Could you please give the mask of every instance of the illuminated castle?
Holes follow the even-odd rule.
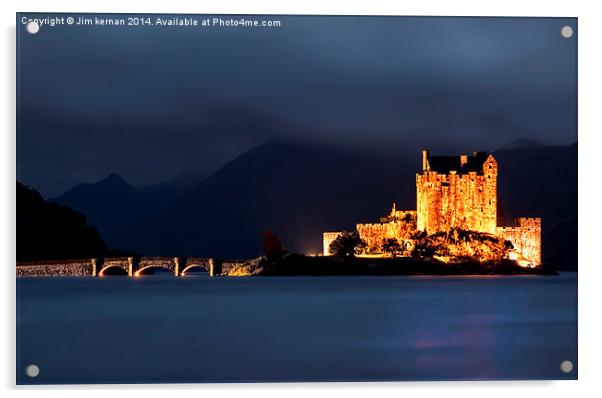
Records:
[[[472,155],[448,156],[433,156],[425,149],[422,153],[422,172],[416,175],[417,211],[398,211],[394,205],[390,215],[382,218],[379,223],[367,224],[357,224],[356,229],[367,246],[367,252],[378,254],[384,239],[395,238],[400,244],[403,255],[410,255],[414,246],[413,236],[418,232],[424,232],[428,235],[449,231],[454,228],[488,234],[511,242],[514,248],[509,255],[523,265],[537,266],[541,265],[541,218],[519,218],[515,220],[515,225],[510,227],[497,225],[497,184],[498,164],[493,155],[482,152],[476,152]],[[338,236],[339,232],[328,232],[323,234],[324,255],[329,255],[329,245]]]

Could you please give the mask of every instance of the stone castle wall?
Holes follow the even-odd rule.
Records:
[[[390,221],[385,223],[377,223],[357,224],[356,228],[361,238],[367,245],[367,253],[380,253],[382,245],[384,240],[392,238],[398,240],[405,252],[411,252],[413,246],[412,235],[416,230],[415,218],[409,221],[401,220]]]
[[[340,232],[324,232],[323,235],[323,253],[326,257],[332,254],[330,251],[330,244],[342,233]]]
[[[509,227],[497,227],[496,232],[497,237],[510,241],[514,247],[514,255],[516,260],[522,265],[538,266],[541,265],[541,218],[517,218],[515,221],[515,226]]]

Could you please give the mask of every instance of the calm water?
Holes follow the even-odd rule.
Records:
[[[548,379],[577,378],[577,278],[574,273],[558,276],[474,277],[361,277],[227,278],[152,276],[140,278],[21,278],[17,280],[17,383],[116,383],[238,381],[306,381],[484,379]],[[23,370],[31,363],[39,365],[40,373],[36,379],[28,379]],[[570,360],[576,365],[570,374],[561,373],[560,362]]]

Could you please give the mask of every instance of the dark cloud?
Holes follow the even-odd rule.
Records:
[[[28,35],[18,26],[18,179],[52,196],[78,183],[99,179],[114,171],[137,185],[150,184],[188,171],[211,172],[236,155],[270,138],[301,135],[311,139],[341,139],[361,145],[376,141],[458,141],[491,149],[521,137],[556,143],[576,142],[576,35],[566,40],[560,34],[561,26],[570,25],[577,31],[577,19],[540,18],[279,17],[283,27],[271,29],[193,28],[111,28],[43,27],[37,35]]]

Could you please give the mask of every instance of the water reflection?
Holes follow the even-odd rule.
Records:
[[[576,275],[565,274],[557,277],[469,277],[209,278],[205,272],[178,278],[164,272],[137,278],[66,278],[18,279],[17,319],[18,323],[18,379],[20,383],[40,382],[61,383],[245,381],[489,379],[551,379],[576,377],[577,351]],[[30,362],[40,365],[40,375],[35,379],[27,379],[22,371]],[[568,375],[560,371],[560,362],[570,359],[576,367]]]

